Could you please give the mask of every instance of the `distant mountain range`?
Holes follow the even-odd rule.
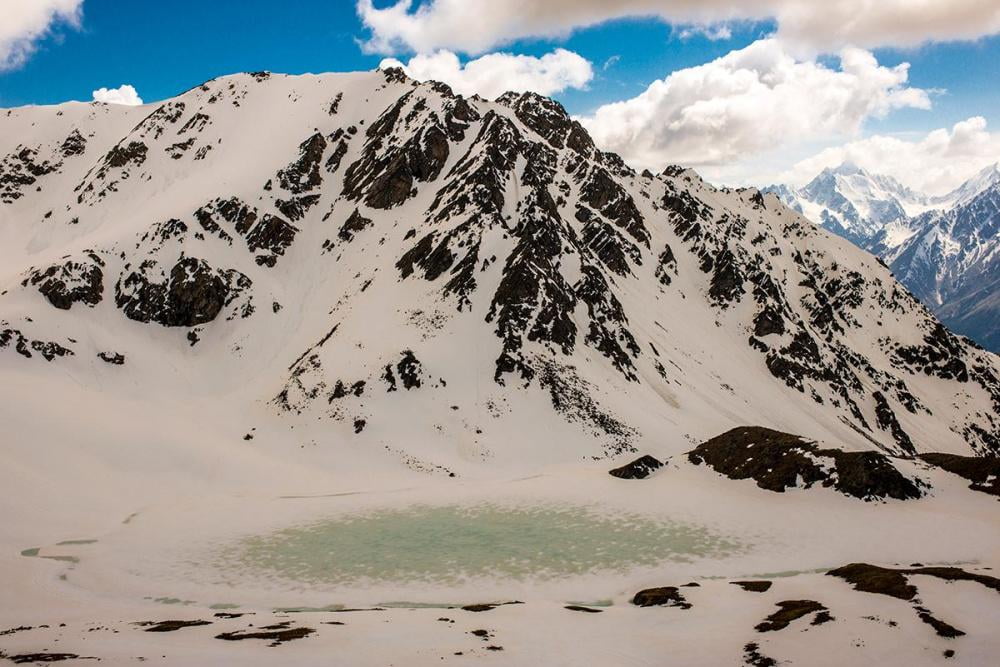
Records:
[[[892,270],[899,280],[951,328],[995,352],[1000,350],[1000,272],[997,231],[1000,226],[1000,166],[994,164],[984,169],[950,193],[942,196],[932,196],[912,190],[889,176],[873,174],[850,162],[835,168],[826,168],[801,190],[778,184],[764,189],[778,195],[785,203],[822,227],[879,256]]]

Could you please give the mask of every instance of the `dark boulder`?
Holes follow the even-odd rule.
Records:
[[[678,607],[682,609],[690,609],[692,606],[682,595],[677,587],[658,587],[656,588],[644,589],[635,594],[632,600],[632,604],[642,607],[657,606],[661,606]]]
[[[610,470],[608,474],[623,479],[643,479],[649,476],[653,472],[663,466],[663,463],[650,455],[645,455],[623,466]]]

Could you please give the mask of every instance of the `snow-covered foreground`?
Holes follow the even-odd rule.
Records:
[[[468,664],[483,660],[509,664],[740,664],[752,643],[761,655],[798,664],[939,664],[950,649],[955,664],[988,665],[1000,645],[994,631],[1000,621],[1000,593],[970,580],[951,583],[929,576],[911,576],[924,609],[967,635],[946,639],[919,618],[913,602],[856,590],[825,571],[856,561],[889,566],[957,564],[966,571],[988,574],[1000,561],[996,498],[969,490],[963,480],[937,469],[918,470],[935,487],[931,496],[910,501],[864,502],[824,488],[793,489],[780,494],[758,488],[751,480],[733,481],[677,455],[646,480],[623,480],[607,475],[608,462],[547,466],[530,475],[495,473],[486,468],[460,478],[433,478],[405,469],[385,471],[355,463],[345,473],[302,464],[282,455],[282,445],[249,447],[244,441],[225,445],[226,416],[204,410],[158,412],[106,403],[99,394],[62,388],[60,400],[106,426],[81,435],[77,424],[45,414],[51,399],[32,410],[4,411],[10,460],[24,460],[22,450],[46,449],[35,467],[6,465],[0,473],[6,517],[0,556],[4,602],[0,607],[0,626],[33,628],[0,636],[0,650],[9,655],[54,652],[97,657],[113,665],[144,659],[161,664],[315,664],[322,656],[340,655],[353,664]],[[242,537],[378,509],[484,505],[504,507],[588,507],[612,521],[623,516],[701,525],[739,547],[706,556],[664,553],[660,563],[565,574],[480,576],[458,581],[408,579],[326,583],[221,563],[212,556]],[[786,601],[811,600],[824,606],[834,620],[813,626],[813,612],[780,630],[760,632],[754,628]],[[677,585],[689,607],[637,607],[630,602],[639,589]],[[309,627],[315,632],[273,647],[268,639],[218,640],[224,632],[276,632]],[[159,634],[137,622],[201,619],[212,623]],[[746,591],[730,581],[772,580],[767,592]],[[451,607],[507,601],[524,602],[476,612]],[[19,390],[55,397],[44,385],[24,381]],[[169,455],[151,456],[147,448],[174,442]],[[18,399],[10,385],[3,389],[3,406]],[[565,609],[571,603],[601,610],[597,613]],[[323,611],[275,612],[283,608],[310,608]],[[287,621],[287,629],[260,630]],[[635,554],[620,553],[623,564]]]
[[[17,663],[56,658],[172,664],[437,664],[486,660],[506,664],[938,664],[986,664],[997,654],[1000,596],[989,568],[1000,567],[996,457],[1000,450],[1000,371],[996,357],[946,330],[872,258],[755,190],[717,190],[686,169],[640,174],[598,149],[557,103],[533,95],[462,99],[440,84],[415,84],[397,71],[294,77],[256,73],[213,80],[159,106],[128,109],[79,104],[11,110],[0,116],[0,515],[0,653]],[[642,454],[666,463],[644,479],[621,479],[607,473]]]

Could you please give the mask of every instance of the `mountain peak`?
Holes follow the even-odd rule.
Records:
[[[867,175],[867,172],[855,163],[851,161],[846,161],[837,166],[824,169],[824,172],[844,176]]]
[[[717,433],[721,405],[732,424],[764,422],[817,437],[907,454],[942,442],[955,451],[990,451],[1000,436],[970,429],[998,381],[995,362],[945,331],[873,258],[816,229],[758,190],[717,190],[683,167],[639,175],[616,155],[597,150],[586,131],[556,102],[538,95],[507,94],[494,101],[459,96],[439,83],[416,83],[389,69],[378,75],[250,75],[216,80],[149,110],[17,110],[2,117],[0,204],[17,224],[0,226],[0,254],[10,268],[0,294],[0,353],[7,362],[64,364],[75,376],[109,383],[100,352],[122,355],[121,384],[105,389],[128,395],[148,383],[151,392],[198,391],[244,398],[307,439],[366,445],[405,464],[464,472],[485,460],[515,466],[624,454],[656,440],[664,427],[693,442]]]

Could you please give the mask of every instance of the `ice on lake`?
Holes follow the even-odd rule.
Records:
[[[370,582],[399,582],[419,580],[447,584],[483,577],[525,580],[571,576],[604,570],[622,571],[669,561],[688,562],[701,557],[721,557],[741,550],[741,545],[700,525],[633,513],[610,513],[586,507],[551,505],[526,507],[483,504],[469,507],[420,505],[404,509],[386,509],[336,517],[246,538],[221,550],[219,559],[225,569],[289,581],[340,585]]]

